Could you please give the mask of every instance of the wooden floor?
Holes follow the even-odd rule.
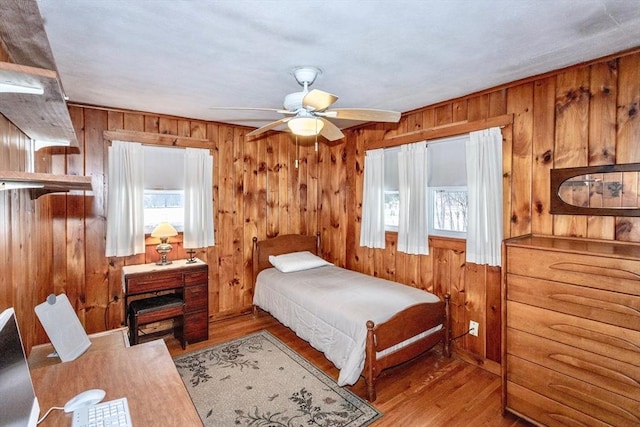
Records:
[[[529,426],[530,424],[511,415],[502,416],[500,394],[501,384],[500,377],[454,357],[445,359],[437,349],[398,367],[387,370],[379,378],[377,384],[377,400],[372,404],[384,414],[372,427],[397,426]],[[194,344],[183,350],[176,339],[168,337],[167,342],[171,355],[175,356],[265,329],[295,350],[334,379],[338,378],[338,371],[325,357],[268,314],[261,311],[260,316],[247,315],[212,323],[210,327],[210,339],[206,342]],[[367,391],[362,377],[355,385],[348,388],[364,399]]]

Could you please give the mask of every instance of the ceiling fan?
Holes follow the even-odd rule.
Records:
[[[400,113],[394,111],[373,109],[351,108],[329,108],[339,99],[336,95],[316,89],[310,90],[308,89],[322,72],[318,67],[310,66],[300,66],[292,69],[292,74],[298,83],[303,87],[302,91],[289,94],[285,97],[283,105],[284,109],[254,108],[238,108],[236,109],[274,111],[285,115],[286,117],[265,125],[248,133],[246,137],[255,137],[286,123],[290,131],[296,135],[303,136],[321,135],[331,142],[345,137],[338,127],[328,119],[336,119],[372,122],[398,122],[400,118]]]

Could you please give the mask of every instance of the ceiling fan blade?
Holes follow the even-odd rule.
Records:
[[[246,137],[253,137],[275,128],[285,123],[291,119],[292,118],[288,117],[267,124],[246,134]]]
[[[320,90],[314,89],[307,93],[304,97],[302,103],[303,107],[311,111],[320,111],[324,110],[330,106],[338,100],[338,97],[334,95]]]
[[[330,141],[334,141],[339,139],[344,138],[344,134],[342,132],[336,125],[325,119],[320,117],[319,119],[324,123],[324,125],[320,133],[320,135],[324,137]]]
[[[386,110],[351,108],[340,108],[327,111],[324,114],[329,117],[334,117],[338,119],[380,122],[398,122],[401,116],[400,112]]]
[[[295,112],[283,109],[266,108],[254,107],[209,107],[209,109],[214,110],[236,110],[259,111],[264,111],[275,112],[283,114],[295,114]]]

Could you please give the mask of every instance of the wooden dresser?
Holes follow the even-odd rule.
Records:
[[[640,425],[640,245],[620,242],[532,235],[506,240],[504,244],[503,279],[503,408],[539,425],[612,425],[621,426]]]
[[[171,292],[176,293],[184,300],[184,315],[183,330],[185,343],[192,343],[208,340],[208,265],[197,258],[195,263],[188,263],[184,260],[177,260],[168,265],[159,266],[154,263],[139,265],[132,265],[123,267],[123,279],[125,298],[125,308],[127,311],[130,300],[143,297]]]

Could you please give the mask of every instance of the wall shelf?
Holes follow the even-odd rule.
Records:
[[[51,145],[63,145],[78,146],[77,139],[56,71],[4,62],[0,62],[0,82],[23,86],[43,88],[43,95],[5,92],[0,93],[0,112],[30,138],[40,143],[47,142]]]
[[[14,188],[25,188],[31,190],[31,198],[36,199],[45,194],[72,191],[70,190],[92,191],[91,176],[58,175],[45,173],[35,173],[11,171],[0,171],[0,190]]]
[[[40,146],[67,146],[78,147],[77,139],[67,106],[66,99],[36,0],[1,0],[0,5],[0,42],[8,55],[8,60],[0,63],[0,82],[43,89],[43,95],[11,93],[0,93],[0,112],[25,134]]]

